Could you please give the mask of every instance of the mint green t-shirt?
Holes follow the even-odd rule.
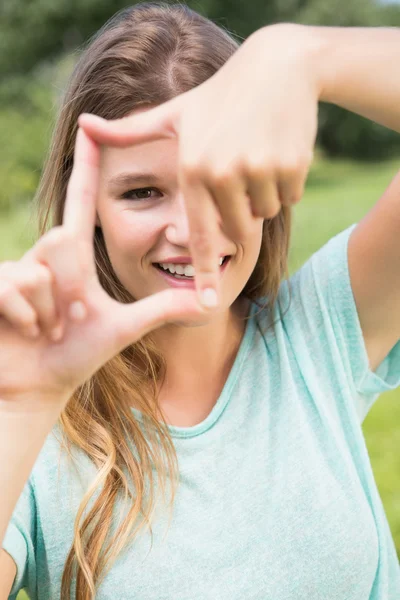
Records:
[[[382,392],[400,387],[400,341],[395,346],[374,373],[370,369],[349,278],[347,248],[353,225],[333,237],[290,278],[292,298],[288,312],[288,281],[282,281],[272,327],[265,334],[266,311],[256,316],[257,305],[251,304],[251,314],[237,355],[219,399],[206,419],[192,427],[170,427],[179,460],[180,481],[170,528],[166,533],[169,512],[161,506],[153,526],[153,547],[149,531],[144,531],[121,555],[98,589],[97,600],[334,600],[400,600],[400,568],[392,536],[374,478],[361,425],[370,408]],[[95,468],[83,454],[79,455],[80,472],[69,469],[60,451],[56,426],[47,438],[13,514],[2,545],[17,563],[17,574],[11,595],[12,600],[20,589],[26,587],[33,600],[55,600],[59,597],[62,572],[73,538],[74,518],[86,489],[95,474]]]

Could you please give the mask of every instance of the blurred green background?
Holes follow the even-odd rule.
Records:
[[[0,5],[0,170],[0,260],[18,260],[37,238],[32,199],[38,183],[58,104],[68,76],[85,41],[117,11],[135,3],[116,0],[4,0]],[[332,105],[320,104],[319,123],[315,160],[310,171],[303,201],[294,208],[294,225],[289,262],[291,275],[330,238],[353,223],[358,222],[378,200],[400,167],[400,135],[372,122]],[[199,0],[185,3],[227,29],[240,41],[265,24],[285,21],[313,25],[358,26],[400,26],[400,5],[396,2],[364,0],[254,0],[250,3],[238,3],[231,0]],[[382,395],[365,420],[363,428],[375,476],[400,559],[400,397],[400,389]],[[28,597],[21,591],[17,600],[24,600]]]

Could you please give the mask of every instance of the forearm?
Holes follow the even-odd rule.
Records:
[[[5,533],[16,504],[25,484],[31,473],[35,462],[47,436],[56,422],[59,414],[55,411],[13,412],[6,410],[0,400],[0,542],[4,540]]]
[[[400,133],[400,28],[373,28],[317,27],[307,27],[312,38],[310,58],[314,65],[320,91],[319,100],[337,105],[367,118],[396,131]]]

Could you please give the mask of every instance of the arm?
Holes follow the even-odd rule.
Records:
[[[2,543],[14,509],[25,484],[29,477],[35,462],[47,436],[56,422],[60,411],[23,410],[18,411],[3,400],[0,400],[0,491],[0,538]]]
[[[11,591],[14,584],[15,577],[17,572],[17,568],[16,564],[12,558],[5,550],[0,549],[0,600],[8,600]]]
[[[361,28],[353,27],[319,27],[294,25],[308,30],[309,43],[307,47],[314,65],[320,91],[319,101],[335,104],[396,131],[400,131],[400,28],[376,27]]]
[[[319,91],[319,100],[335,104],[400,132],[400,28],[362,28],[306,27],[300,26],[304,42],[299,49],[306,48],[303,57],[316,77],[316,87]],[[375,370],[400,338],[400,171],[376,204],[358,224],[349,239],[348,257],[351,283],[371,370]]]

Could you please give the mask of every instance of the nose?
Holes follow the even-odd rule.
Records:
[[[189,222],[184,201],[183,194],[178,192],[174,200],[170,205],[170,208],[168,220],[168,225],[166,229],[166,237],[171,244],[189,249],[189,241],[190,237]]]
[[[185,247],[189,251],[190,230],[186,207],[183,194],[179,191],[170,206],[169,218],[169,223],[166,229],[166,237],[173,245]],[[222,232],[222,221],[221,216],[214,203],[213,204],[213,218],[216,220],[217,228],[223,238],[228,239]]]

